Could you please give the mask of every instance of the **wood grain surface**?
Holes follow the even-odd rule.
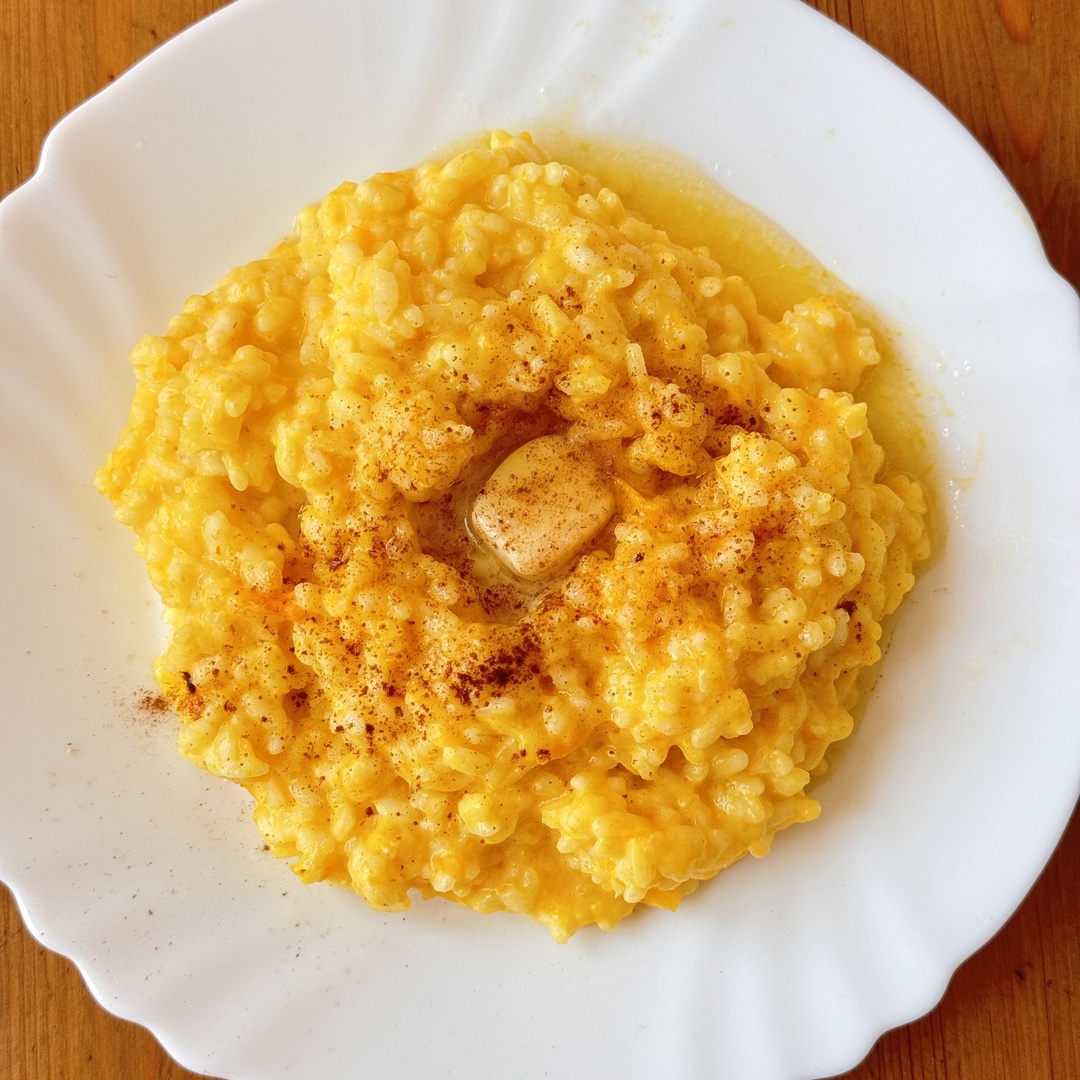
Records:
[[[1073,0],[810,0],[811,5],[855,32],[905,69],[947,105],[978,138],[1016,186],[1040,229],[1050,260],[1075,286],[1080,286],[1080,5]],[[959,969],[939,1007],[921,1020],[884,1035],[848,1080],[1075,1080],[1080,1077],[1080,821],[1075,816],[1055,856],[1019,911],[989,944]],[[221,5],[220,0],[0,0],[0,196],[32,175],[43,139],[57,119],[168,37]],[[23,927],[9,892],[0,888],[0,1077],[4,1080],[179,1080],[193,1075],[173,1062],[145,1030],[110,1016],[95,1004],[71,963],[42,949]]]

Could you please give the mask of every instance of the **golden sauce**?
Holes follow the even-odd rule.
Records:
[[[553,156],[595,177],[618,193],[627,207],[666,232],[674,241],[688,247],[705,246],[727,272],[742,275],[754,291],[761,313],[776,321],[794,305],[818,295],[836,296],[873,334],[882,361],[866,373],[858,389],[866,404],[868,424],[886,454],[887,468],[908,473],[920,483],[928,506],[926,525],[932,540],[932,555],[918,570],[922,573],[938,559],[946,533],[935,478],[933,447],[924,409],[925,397],[911,368],[902,357],[899,334],[858,295],[772,220],[725,190],[696,162],[671,150],[641,142],[620,142],[582,138],[563,131],[542,131],[538,136]],[[853,712],[856,734],[869,697],[882,669],[880,663],[859,673],[860,698]],[[851,737],[832,746],[827,759],[813,775],[809,790],[828,777],[852,742]],[[885,653],[895,624],[895,615],[883,619],[880,646]]]
[[[798,303],[819,295],[833,295],[873,332],[882,363],[869,371],[858,389],[868,408],[868,421],[892,468],[910,474],[920,482],[930,505],[929,518],[935,553],[940,549],[942,526],[933,480],[934,456],[924,409],[925,399],[911,368],[902,358],[899,336],[870,306],[773,221],[723,189],[699,164],[675,152],[643,142],[585,139],[562,130],[540,130],[536,137],[554,157],[594,176],[619,194],[626,206],[665,231],[676,242],[689,248],[705,246],[726,271],[744,277],[755,293],[761,313],[774,320]]]

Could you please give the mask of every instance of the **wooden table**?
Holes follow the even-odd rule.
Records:
[[[1080,6],[1073,0],[812,0],[813,5],[879,48],[940,97],[968,126],[1011,178],[1039,225],[1051,261],[1076,286],[1080,286]],[[959,970],[942,1002],[930,1015],[883,1037],[849,1080],[1073,1080],[1080,1077],[1080,819],[1074,816],[1060,849],[1021,908],[996,938]],[[56,120],[147,52],[197,18],[222,5],[220,0],[0,0],[0,196],[31,176],[43,138]],[[176,1080],[193,1075],[172,1062],[146,1031],[106,1014],[93,1001],[70,963],[42,949],[24,930],[9,894],[0,888],[0,1077],[10,1080]]]

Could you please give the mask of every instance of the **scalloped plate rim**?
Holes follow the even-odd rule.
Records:
[[[28,180],[5,199],[0,224],[7,220],[3,215],[23,212],[20,208],[33,204],[35,197],[44,198],[52,181],[64,179],[62,172],[54,176],[53,159],[60,155],[69,131],[79,133],[81,124],[94,124],[92,108],[99,100],[112,101],[131,84],[130,76],[136,72],[151,79],[160,58],[179,56],[180,50],[196,41],[196,35],[214,35],[216,22],[226,12],[239,19],[253,18],[257,8],[270,9],[274,4],[260,0],[242,0],[199,22],[178,37],[165,42],[114,83],[93,96],[57,124],[46,139],[38,168]],[[148,1015],[154,1009],[125,1009],[116,1005],[122,994],[109,992],[106,985],[117,978],[94,974],[94,960],[76,961],[92,992],[103,1005],[151,1028],[171,1053],[194,1068],[208,1067],[208,1062],[198,1063],[205,1054],[194,1049],[179,1035],[174,1036],[157,1018]],[[972,932],[974,947],[968,942],[954,949],[951,959],[938,959],[938,979],[924,985],[919,1004],[911,1011],[911,994],[906,1008],[898,1004],[893,1013],[903,1015],[888,1026],[914,1018],[932,1007],[944,991],[956,966],[976,948],[991,937],[1014,909],[1010,905],[996,924],[987,923]],[[1045,263],[1041,245],[1028,217],[1025,225],[1034,236],[1039,259],[1032,258],[1038,269],[1040,288],[1046,290],[1063,320],[1070,320],[1075,328],[1079,311],[1075,294]],[[24,919],[38,939],[68,955],[84,952],[72,941],[70,952],[62,945],[49,942],[48,915],[36,916],[32,889],[22,890],[15,881],[18,873],[11,873],[9,882]],[[1070,804],[1059,808],[1057,832],[1045,834],[1048,858],[1067,823],[1072,808]],[[868,1027],[863,1033],[862,1056],[884,1028],[872,1030]],[[844,1059],[848,1066],[858,1059],[850,1056],[859,1050],[849,1046]],[[1041,853],[1028,861],[1041,867],[1046,860]],[[1022,890],[1025,895],[1037,875],[1037,869],[1027,883]],[[43,911],[50,905],[42,897],[36,906]],[[1075,789],[1080,792],[1080,774],[1078,770]],[[804,8],[812,18],[824,18]],[[839,35],[847,33],[829,23]],[[1073,378],[1070,389],[1075,394],[1076,382]],[[794,1],[787,6],[793,11],[797,6]],[[784,5],[775,3],[772,8],[778,10]]]

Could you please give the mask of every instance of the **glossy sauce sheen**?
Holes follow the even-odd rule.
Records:
[[[619,192],[627,206],[668,233],[674,242],[690,247],[705,246],[726,271],[744,277],[753,288],[761,312],[774,320],[799,302],[820,295],[834,296],[873,332],[882,362],[868,371],[860,386],[860,397],[867,402],[869,424],[892,465],[918,478],[929,501],[931,531],[940,537],[944,524],[936,511],[934,455],[926,418],[927,404],[916,377],[904,359],[902,334],[771,219],[729,193],[691,159],[652,144],[584,139],[561,130],[542,130],[538,137],[553,155],[592,175]]]
[[[666,232],[675,242],[690,247],[705,246],[726,271],[744,277],[754,290],[761,313],[776,320],[795,305],[818,295],[834,296],[872,331],[882,361],[867,371],[859,386],[859,397],[866,402],[868,423],[890,464],[918,480],[927,504],[926,526],[934,546],[920,573],[939,558],[947,531],[938,496],[933,446],[927,419],[925,395],[903,355],[902,334],[772,219],[731,194],[692,159],[651,143],[582,138],[562,129],[541,130],[539,138],[552,155],[594,176],[618,192],[627,207]],[[852,712],[860,721],[881,670],[880,664],[863,669],[858,678],[860,696]],[[882,619],[881,651],[887,651],[896,616]],[[828,757],[835,767],[856,735],[833,746]],[[520,605],[520,592],[503,576],[502,589]],[[809,788],[819,786],[815,777]]]

